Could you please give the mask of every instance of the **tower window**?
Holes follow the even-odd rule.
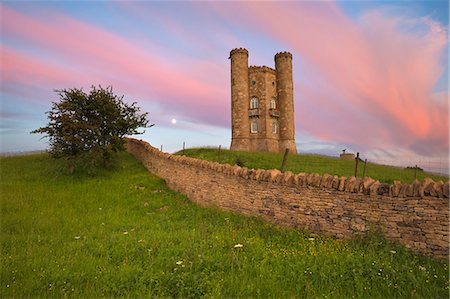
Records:
[[[257,98],[255,97],[253,97],[250,102],[250,109],[257,109],[259,106],[259,102]]]
[[[278,121],[274,120],[272,122],[272,133],[274,134],[278,134],[278,129],[279,131],[278,125]]]
[[[251,85],[254,86],[256,85],[256,81],[255,80],[251,80]]]
[[[251,133],[257,133],[258,131],[258,124],[256,119],[253,119],[251,122]]]
[[[270,109],[276,109],[276,102],[275,98],[271,98],[270,103]]]

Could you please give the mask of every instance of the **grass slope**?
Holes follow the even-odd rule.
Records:
[[[234,165],[239,157],[246,167],[255,169],[259,168],[264,169],[279,169],[283,159],[283,154],[260,152],[251,152],[239,151],[221,150],[219,155],[218,149],[210,148],[193,148],[180,151],[175,154],[188,156],[201,159]],[[342,160],[336,157],[307,154],[301,154],[299,155],[289,155],[285,169],[296,173],[302,172],[311,173],[327,174],[342,176],[353,176],[355,173],[355,161],[350,161]],[[410,183],[414,181],[414,170],[398,167],[371,163],[367,163],[366,170],[366,175],[382,182],[391,183],[395,180],[400,180],[406,183]],[[417,171],[417,179],[422,180],[427,177],[431,177],[434,181],[443,180],[444,182],[450,178],[446,176],[432,174],[422,171]],[[363,171],[364,163],[360,162],[358,168],[358,177],[363,177]]]
[[[446,298],[448,294],[448,263],[414,255],[401,247],[374,236],[366,240],[341,241],[309,234],[305,231],[276,227],[252,218],[200,207],[190,202],[183,196],[167,188],[161,179],[149,173],[132,156],[122,153],[113,171],[100,171],[94,176],[79,174],[71,176],[61,173],[55,161],[45,154],[19,157],[0,158],[1,172],[0,294],[2,298],[43,297],[187,297],[269,297],[382,298]],[[238,243],[244,246],[235,248]]]

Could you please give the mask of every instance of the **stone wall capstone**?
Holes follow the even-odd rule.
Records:
[[[214,206],[246,215],[257,216],[277,224],[308,229],[313,232],[348,239],[358,232],[363,232],[374,226],[378,227],[388,239],[396,241],[422,254],[449,258],[449,182],[444,183],[426,179],[422,183],[416,180],[411,184],[403,184],[398,181],[391,185],[385,184],[367,177],[363,179],[304,173],[281,172],[277,170],[252,169],[182,156],[171,155],[160,151],[146,142],[134,139],[127,139],[126,149],[151,172],[166,180],[167,185],[174,190],[184,194],[191,200],[203,206]]]

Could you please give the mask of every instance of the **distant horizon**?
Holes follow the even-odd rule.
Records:
[[[393,160],[375,159],[371,158],[367,162],[379,164],[388,165],[406,168],[407,167],[413,167],[416,165],[428,172],[436,174],[446,175],[450,175],[450,169],[446,161],[433,159],[420,161],[408,160]],[[337,153],[331,150],[325,150],[321,149],[316,151],[312,150],[307,151],[303,151],[301,147],[302,143],[296,143],[298,152],[297,155],[318,155],[339,158],[340,152]],[[48,152],[49,147],[46,148],[26,150],[8,151],[0,151],[0,157],[18,156],[23,155],[42,153]],[[220,145],[199,145],[195,146],[186,146],[185,149],[194,148],[218,148]],[[182,144],[176,149],[172,148],[167,151],[163,143],[163,151],[172,154],[182,150]],[[224,145],[220,144],[221,149],[229,150],[229,145]],[[153,144],[148,140],[145,140],[155,147],[160,148],[161,145]],[[138,134],[134,136],[129,136],[130,138],[141,139]],[[363,153],[360,153],[362,160],[366,159]],[[356,154],[356,152],[345,151],[348,153]]]

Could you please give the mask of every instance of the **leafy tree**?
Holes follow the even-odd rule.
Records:
[[[124,97],[113,94],[112,87],[105,88],[92,86],[89,94],[78,88],[57,90],[61,102],[52,102],[52,110],[47,112],[49,121],[48,125],[35,130],[30,133],[45,133],[49,139],[50,153],[56,158],[67,158],[69,162],[81,157],[100,157],[105,168],[109,167],[113,153],[124,149],[124,135],[140,134],[144,132],[138,132],[138,127],[146,127],[148,123],[147,113],[140,114],[135,102],[130,105],[122,101]],[[74,170],[73,163],[69,163],[69,167]]]

